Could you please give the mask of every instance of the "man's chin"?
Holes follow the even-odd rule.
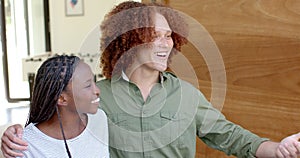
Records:
[[[167,65],[160,64],[156,64],[155,66],[156,70],[160,71],[161,72],[165,71],[167,69]]]

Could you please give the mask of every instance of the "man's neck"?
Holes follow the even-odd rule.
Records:
[[[126,71],[126,73],[125,73],[129,80],[131,82],[136,84],[140,90],[143,96],[144,100],[146,100],[149,95],[152,88],[155,84],[159,82],[159,78],[160,72],[156,70],[138,69],[135,70],[130,72],[131,71]]]

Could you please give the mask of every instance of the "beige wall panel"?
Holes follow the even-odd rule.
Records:
[[[206,28],[215,41],[223,57],[227,78],[227,90],[226,99],[222,111],[228,119],[238,124],[263,137],[267,137],[273,140],[278,141],[289,135],[300,131],[300,0],[188,0],[169,0],[165,1],[174,8],[183,12],[194,18]],[[210,76],[206,64],[197,50],[190,44],[183,49],[183,53],[191,62],[197,74],[201,91],[205,94],[209,100],[211,91]],[[202,142],[198,141],[197,146],[197,157],[228,157],[224,154],[206,147]]]

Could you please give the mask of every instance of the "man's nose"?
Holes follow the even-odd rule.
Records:
[[[160,37],[159,41],[159,45],[162,47],[169,47],[169,41],[167,37]]]

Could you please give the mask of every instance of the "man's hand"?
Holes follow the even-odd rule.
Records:
[[[295,134],[285,138],[281,141],[276,150],[276,156],[279,158],[298,158],[296,157],[300,156],[300,141],[299,143],[300,136],[300,132],[297,134]]]
[[[23,156],[23,154],[19,152],[15,151],[17,150],[20,151],[26,150],[28,145],[24,140],[22,140],[23,129],[21,125],[20,124],[16,124],[16,125],[9,126],[3,134],[2,138],[1,139],[1,149],[3,154],[6,158],[10,158],[18,156]]]

